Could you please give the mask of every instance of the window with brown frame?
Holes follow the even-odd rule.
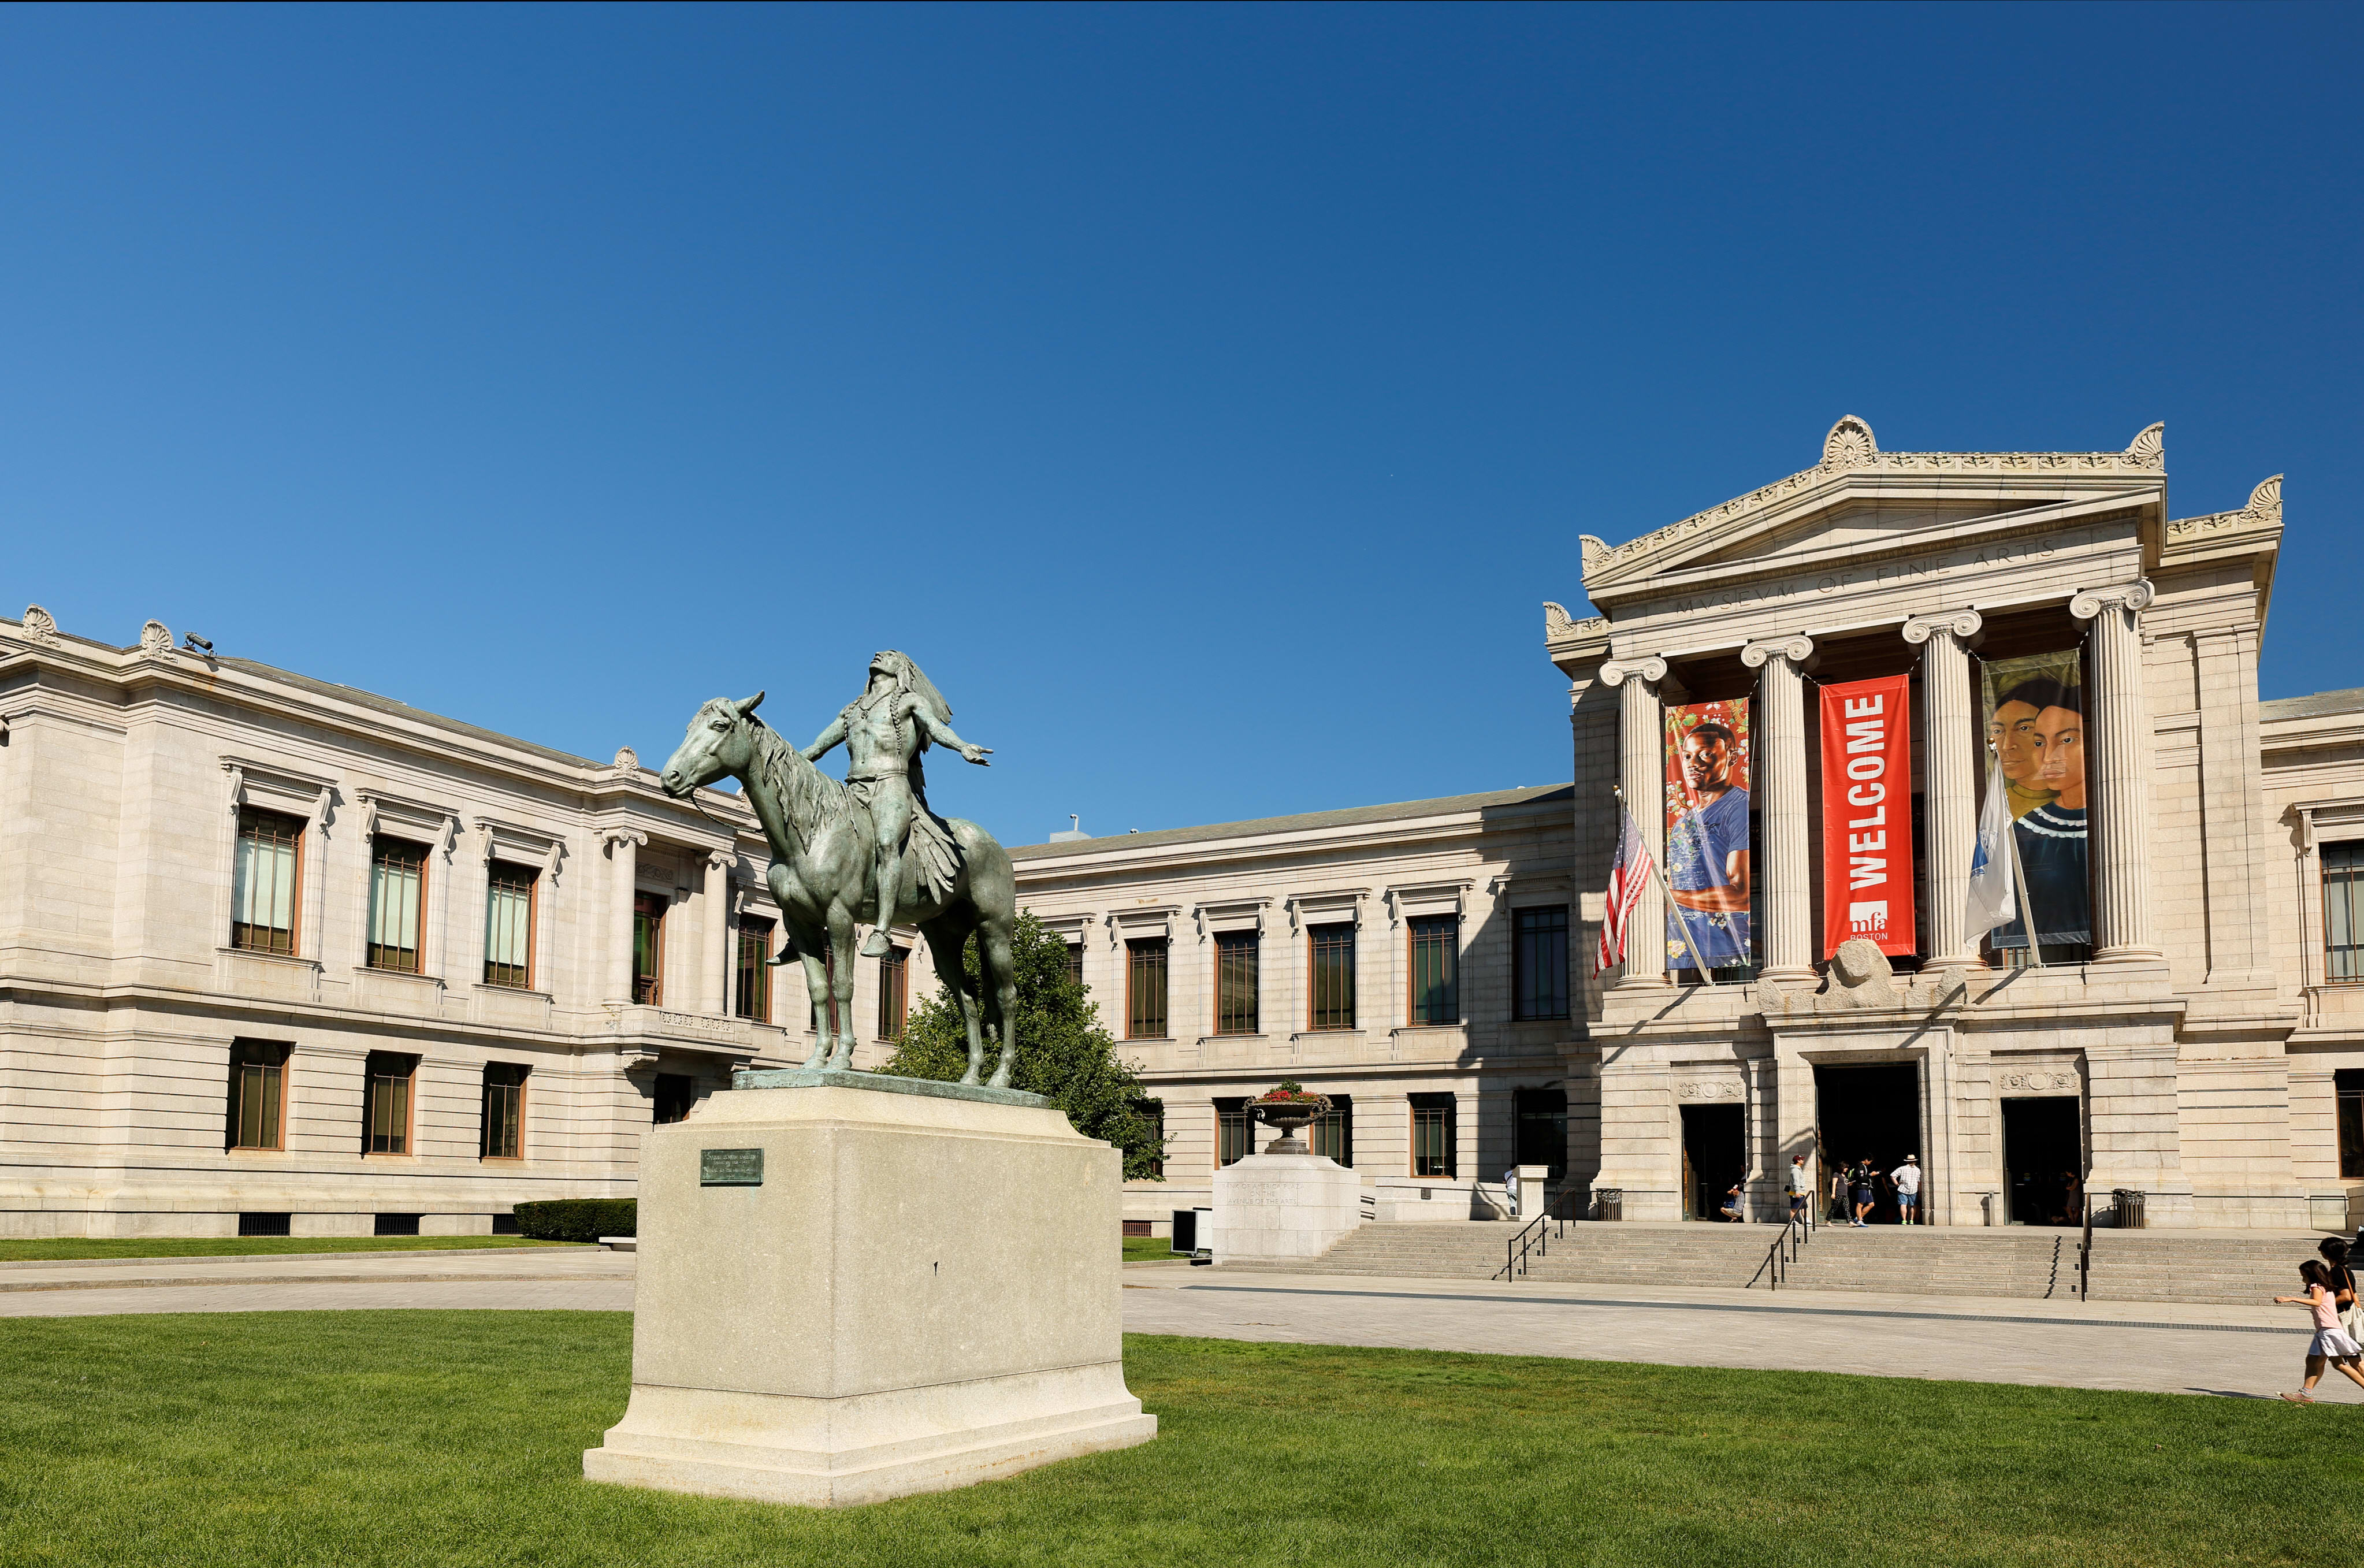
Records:
[[[529,1068],[524,1064],[488,1062],[484,1068],[480,1158],[519,1160],[522,1156],[522,1101]]]
[[[1065,943],[1067,973],[1070,981],[1080,988],[1084,984],[1084,950],[1082,942],[1078,940]]]
[[[880,1040],[890,1040],[900,1039],[906,1020],[908,995],[907,991],[909,949],[894,945],[879,962],[877,1035]]]
[[[373,1051],[366,1058],[364,1110],[362,1154],[399,1155],[410,1152],[413,1081],[418,1058],[414,1055]]]
[[[1246,1097],[1219,1097],[1213,1101],[1217,1122],[1217,1165],[1226,1167],[1254,1153],[1254,1121]]]
[[[421,930],[427,854],[426,847],[398,840],[373,838],[369,935],[366,962],[370,968],[416,974],[421,972]]]
[[[663,922],[671,900],[661,895],[636,893],[634,900],[632,1001],[641,1006],[657,1006],[662,1004],[662,970]]]
[[[1215,1033],[1254,1035],[1260,1031],[1259,935],[1253,930],[1217,933]]]
[[[2364,841],[2323,843],[2319,851],[2325,906],[2325,979],[2334,982],[2364,981]]]
[[[1354,1163],[1353,1106],[1351,1095],[1331,1095],[1330,1107],[1308,1128],[1306,1136],[1312,1154],[1329,1158],[1340,1165],[1351,1169]]]
[[[1355,927],[1350,922],[1309,927],[1310,980],[1309,1028],[1314,1030],[1355,1029]]]
[[[1127,940],[1127,1004],[1128,1039],[1163,1039],[1167,1033],[1167,980],[1168,938],[1159,937]]]
[[[240,808],[233,870],[231,946],[242,950],[291,955],[296,952],[300,897],[300,865],[304,819],[251,806]]]
[[[683,1121],[694,1106],[697,1099],[694,1078],[686,1074],[661,1073],[655,1077],[652,1108],[652,1121],[658,1125],[669,1125]]]
[[[1453,1093],[1421,1093],[1409,1095],[1412,1120],[1412,1174],[1417,1177],[1455,1178],[1457,1164],[1457,1105]]]
[[[1556,1019],[1568,1018],[1568,911],[1565,906],[1515,909],[1513,913],[1513,1018],[1520,1020]]]
[[[1134,1103],[1134,1110],[1153,1122],[1160,1149],[1159,1156],[1151,1162],[1151,1176],[1162,1180],[1165,1174],[1165,1164],[1163,1151],[1165,1134],[1165,1107],[1162,1100],[1142,1099]]]
[[[1433,1027],[1458,1023],[1459,1019],[1457,984],[1458,929],[1457,916],[1416,917],[1410,920],[1411,1023]]]
[[[512,863],[495,862],[489,865],[484,981],[488,985],[530,990],[538,879],[537,871]]]
[[[771,1022],[771,994],[773,921],[758,917],[741,917],[736,934],[735,1015],[761,1023]]]
[[[285,1084],[284,1069],[291,1049],[284,1044],[240,1040],[233,1043],[229,1055],[226,1147],[231,1149],[282,1150]]]

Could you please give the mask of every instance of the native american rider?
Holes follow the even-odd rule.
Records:
[[[882,651],[870,662],[868,687],[802,751],[808,761],[816,761],[842,742],[849,751],[848,789],[869,807],[875,836],[877,906],[875,928],[860,951],[864,957],[884,957],[889,951],[888,935],[902,900],[906,836],[916,852],[912,858],[926,892],[941,898],[954,884],[962,853],[944,824],[928,809],[920,756],[931,742],[957,751],[965,761],[984,767],[990,749],[966,742],[952,730],[950,706],[911,660],[898,651]]]

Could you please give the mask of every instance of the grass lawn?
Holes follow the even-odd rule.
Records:
[[[1177,1256],[1171,1251],[1171,1239],[1164,1237],[1124,1237],[1122,1257],[1125,1262],[1170,1260]]]
[[[0,1262],[22,1260],[76,1260],[394,1251],[433,1251],[553,1246],[573,1244],[538,1241],[514,1236],[449,1236],[434,1237],[72,1239],[0,1240]]]
[[[622,1314],[423,1311],[194,1315],[7,1320],[0,1336],[0,1564],[624,1565],[1341,1564],[2028,1564],[2347,1563],[2355,1554],[2344,1520],[2364,1411],[2225,1399],[1147,1337],[1128,1338],[1129,1382],[1163,1423],[1154,1442],[960,1491],[827,1514],[588,1485],[578,1457],[621,1412],[628,1389],[630,1317]]]

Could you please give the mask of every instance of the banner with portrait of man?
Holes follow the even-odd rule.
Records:
[[[1669,968],[1692,969],[1702,960],[1711,970],[1751,963],[1750,895],[1753,884],[1750,819],[1751,770],[1749,702],[1739,699],[1667,707],[1665,767],[1666,870],[1672,898],[1667,916],[1667,950]]]
[[[2072,650],[1986,662],[1982,684],[1984,734],[1992,763],[1988,776],[2001,781],[2011,819],[2012,884],[2019,892],[2015,915],[1990,934],[1996,948],[2026,950],[2032,925],[2041,958],[2055,959],[2052,950],[2091,947],[2091,929],[2085,728],[2087,701],[2079,651]],[[2083,956],[2064,950],[2060,961]]]

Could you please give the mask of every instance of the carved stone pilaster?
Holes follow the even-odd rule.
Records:
[[[2139,615],[2156,597],[2151,584],[2139,579],[2130,583],[2080,591],[2068,603],[2072,617],[2093,622],[2092,660],[2095,690],[2085,713],[2088,781],[2089,835],[2093,859],[2095,962],[2156,962],[2161,955],[2152,937],[2148,895],[2150,873],[2147,864],[2149,816],[2147,758],[2150,723],[2144,691]]]

